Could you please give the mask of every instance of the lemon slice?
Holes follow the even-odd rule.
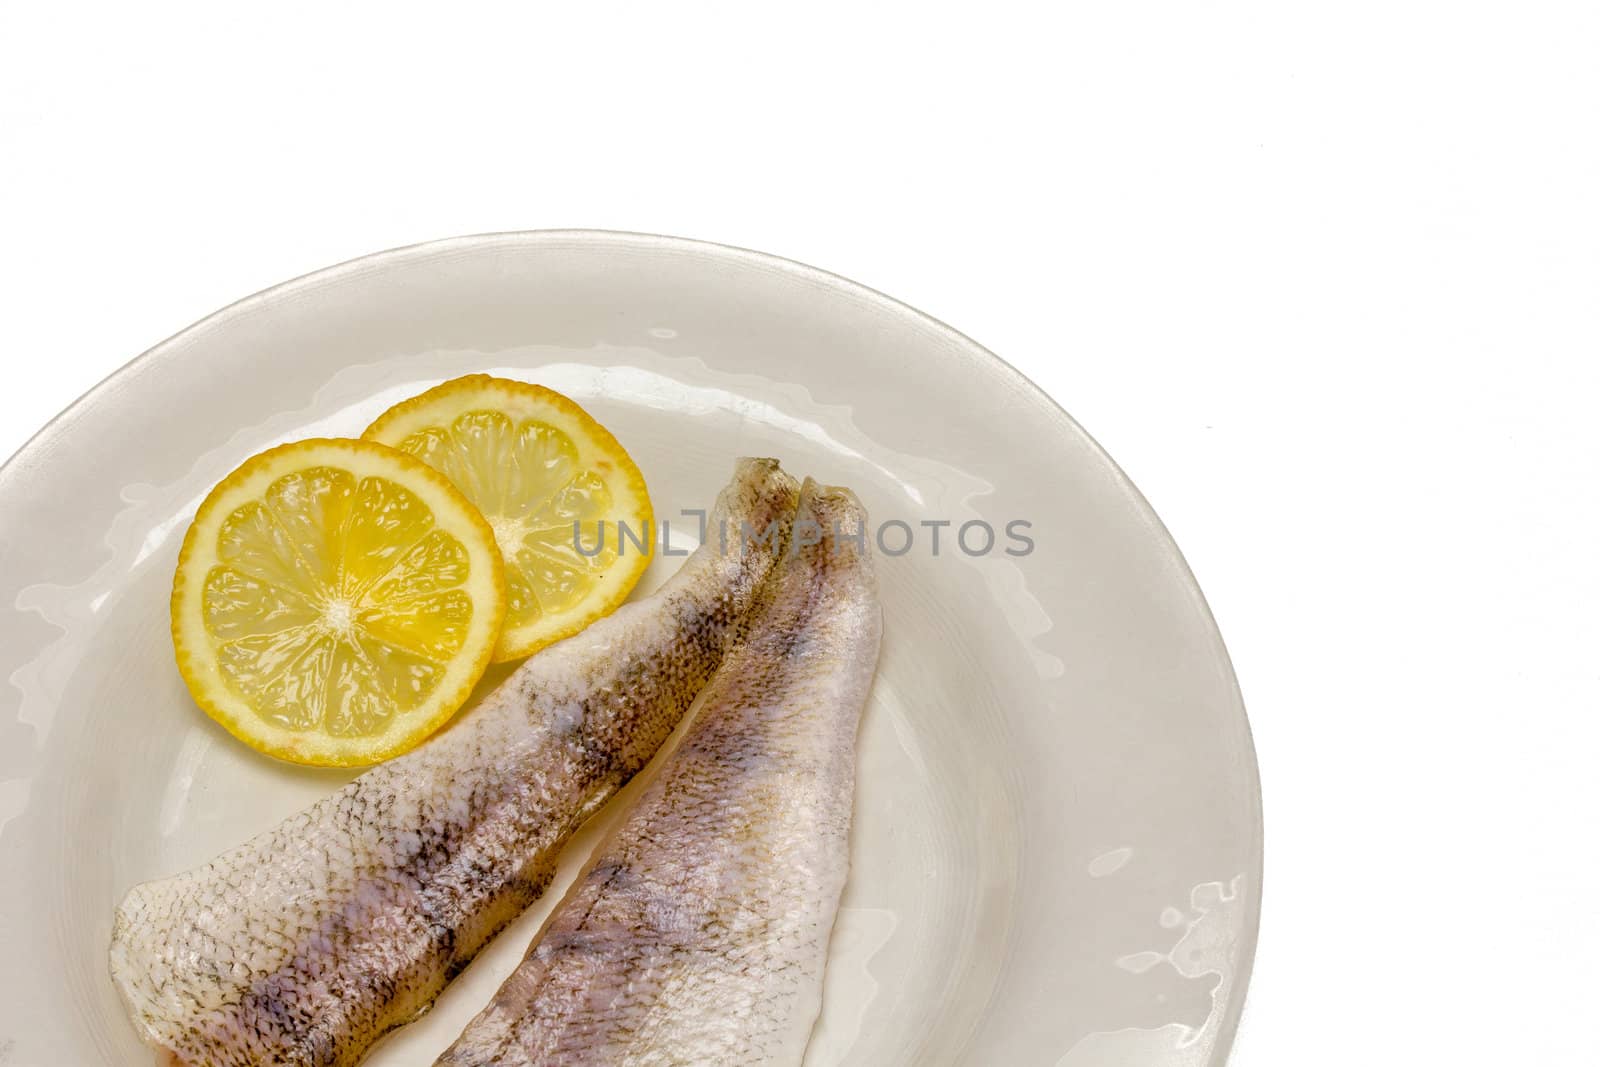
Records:
[[[444,383],[386,411],[362,436],[418,457],[447,476],[489,521],[504,559],[509,598],[507,615],[495,659],[501,661],[523,656],[578,631],[620,605],[648,565],[652,548],[652,511],[644,479],[628,454],[611,434],[571,399],[544,387],[484,375],[471,375]]]
[[[507,604],[504,577],[492,530],[469,502],[438,473],[410,456],[369,441],[308,439],[255,455],[215,487],[200,508],[182,546],[172,594],[172,630],[180,672],[199,705],[239,739],[262,752],[293,762],[334,766],[366,765],[397,755],[419,744],[462,706],[489,663]]]

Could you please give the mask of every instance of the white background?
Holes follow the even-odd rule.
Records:
[[[1266,901],[1258,964],[1233,1062],[1240,1067],[1362,1063],[1593,1064],[1600,923],[1600,724],[1600,16],[1594,4],[1136,2],[1067,4],[1054,16],[978,3],[946,15],[929,6],[537,4],[507,8],[316,5],[0,5],[0,456],[120,363],[207,312],[269,284],[348,257],[421,239],[487,230],[588,225],[681,234],[759,248],[824,266],[900,297],[977,338],[1032,376],[1099,438],[1146,492],[1188,554],[1231,646],[1257,736],[1268,824]]]

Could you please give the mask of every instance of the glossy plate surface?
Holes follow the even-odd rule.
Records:
[[[1156,1067],[1221,1064],[1233,1035],[1255,945],[1261,854],[1259,791],[1247,723],[1222,642],[1181,556],[1139,494],[1078,426],[1016,372],[958,333],[884,296],[820,271],[763,255],[683,240],[596,232],[544,232],[455,239],[383,253],[310,275],[234,304],[150,351],[67,410],[0,472],[0,718],[0,1065],[147,1063],[107,977],[111,909],[129,885],[197,865],[336,788],[348,775],[274,763],[235,743],[192,704],[172,662],[166,603],[181,535],[207,489],[248,455],[295,437],[356,435],[390,403],[454,376],[479,370],[545,384],[575,397],[615,433],[641,465],[675,550],[694,545],[698,522],[682,510],[708,507],[739,454],[777,455],[790,470],[857,489],[882,537],[879,565],[886,619],[884,654],[862,733],[851,878],[832,945],[823,1012],[808,1065],[977,1064]],[[369,1062],[380,1067],[430,1064],[519,958],[546,908],[537,906],[456,982],[426,1018],[383,1042]],[[593,827],[565,858],[563,884],[594,840]],[[678,560],[659,557],[638,592],[656,587]]]

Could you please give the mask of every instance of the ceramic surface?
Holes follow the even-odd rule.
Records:
[[[449,240],[378,254],[302,278],[235,304],[158,346],[73,405],[0,472],[0,701],[0,1065],[150,1063],[124,1018],[105,965],[112,907],[132,884],[199,864],[337,787],[347,776],[275,763],[242,748],[194,707],[173,667],[165,604],[180,537],[206,489],[251,453],[300,436],[356,434],[388,404],[457,374],[487,370],[568,392],[613,429],[643,468],[675,549],[693,546],[698,523],[683,510],[707,507],[739,454],[777,455],[789,469],[856,488],[878,527],[886,634],[880,670],[863,726],[851,877],[832,945],[823,1010],[808,1065],[974,1064],[1151,1067],[1221,1064],[1237,1021],[1255,938],[1261,856],[1259,791],[1247,724],[1224,648],[1197,587],[1159,521],[1117,468],[1070,418],[1003,362],[937,321],[846,280],[769,256],[682,240],[595,232],[534,232]],[[379,1045],[373,1067],[430,1064],[519,958],[546,907],[535,907],[450,988],[430,1015]],[[567,855],[561,882],[569,879],[596,835],[593,826]],[[661,556],[640,590],[649,591],[678,561]]]

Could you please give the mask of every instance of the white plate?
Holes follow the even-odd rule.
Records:
[[[450,240],[374,255],[290,282],[231,306],[151,350],[70,408],[0,470],[0,691],[0,1065],[147,1063],[107,978],[106,951],[113,906],[131,884],[198,864],[333,789],[345,776],[273,763],[236,744],[192,705],[172,663],[166,602],[179,539],[202,494],[250,453],[307,435],[355,435],[388,404],[451,376],[481,370],[548,384],[585,403],[639,459],[662,517],[707,504],[740,454],[778,455],[789,469],[855,487],[880,525],[898,519],[913,528],[913,548],[879,563],[887,629],[879,676],[863,726],[852,872],[829,961],[824,1011],[807,1064],[1203,1065],[1223,1062],[1240,1010],[1258,921],[1261,839],[1258,781],[1245,716],[1221,639],[1176,548],[1136,490],[1078,426],[1025,379],[971,341],[914,310],[838,277],[772,257],[689,241],[600,232],[537,232]],[[385,1041],[369,1062],[382,1067],[431,1063],[519,957],[544,909],[537,907],[457,981],[428,1017]],[[965,555],[952,536],[975,519],[998,531],[989,554]],[[1004,532],[1015,519],[1030,523],[1031,553]],[[924,521],[949,520],[936,557]]]

